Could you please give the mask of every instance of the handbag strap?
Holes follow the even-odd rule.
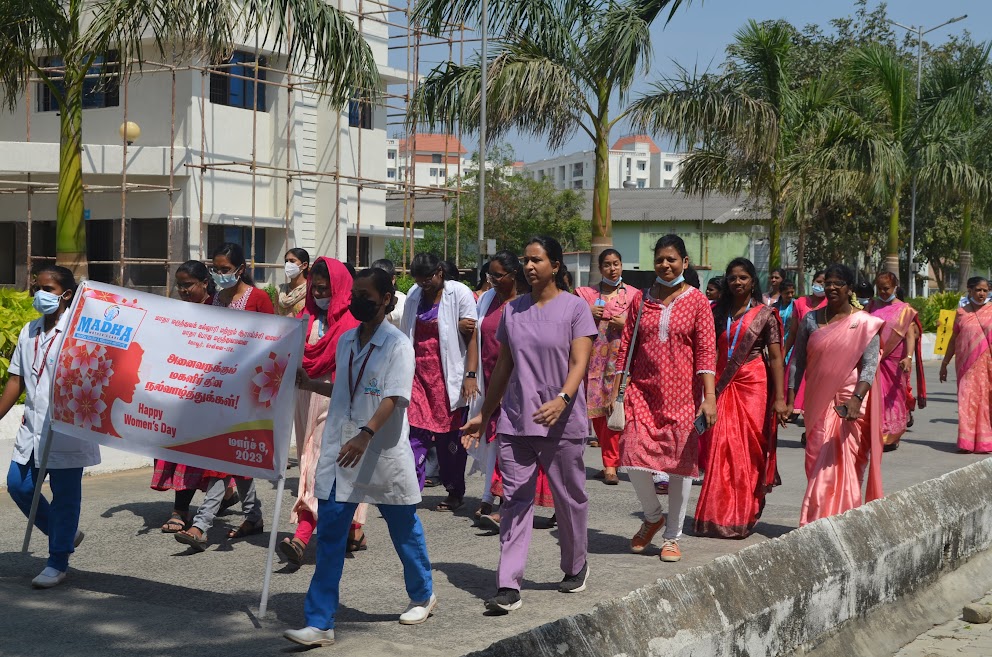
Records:
[[[642,293],[642,299],[636,319],[630,345],[628,347],[628,352],[624,369],[621,373],[621,381],[618,393],[618,401],[622,401],[625,393],[626,384],[629,374],[635,347],[639,330],[639,326],[642,316],[647,293]]]

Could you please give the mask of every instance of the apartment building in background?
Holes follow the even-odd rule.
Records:
[[[616,140],[609,152],[609,185],[611,189],[658,189],[675,187],[679,170],[684,154],[663,152],[648,135],[629,135]],[[595,151],[586,150],[527,163],[522,166],[536,180],[549,180],[559,189],[593,189],[594,183]]]
[[[468,152],[457,136],[449,134],[418,134],[413,137],[399,137],[386,140],[386,178],[397,186],[408,181],[417,186],[442,188],[454,183],[457,177],[464,174],[470,166],[470,159],[466,158]]]

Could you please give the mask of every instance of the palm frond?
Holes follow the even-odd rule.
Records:
[[[2,85],[3,103],[12,111],[22,97],[25,86],[32,75],[37,75],[44,80],[47,76],[37,66],[35,56],[38,52],[64,56],[71,38],[70,21],[61,3],[54,0],[0,0],[0,85]]]

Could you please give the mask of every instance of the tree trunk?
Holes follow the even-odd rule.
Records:
[[[805,294],[805,268],[806,228],[806,222],[804,218],[798,221],[797,269],[798,267],[796,286],[796,297],[801,296]]]
[[[56,263],[71,270],[78,280],[88,278],[82,172],[82,113],[84,72],[74,71],[68,61],[65,73],[65,102],[60,108],[60,156],[58,184],[56,225]]]
[[[967,281],[971,274],[971,239],[973,208],[973,203],[969,200],[964,203],[962,218],[962,227],[961,238],[958,261],[960,271],[958,288],[960,292],[967,292]]]
[[[769,256],[768,271],[771,272],[781,266],[781,220],[778,202],[773,202],[771,206],[771,217],[769,223]]]
[[[591,255],[591,267],[595,267],[600,253],[613,246],[609,178],[609,133],[603,128],[597,131],[595,149],[595,161],[594,174]],[[635,263],[639,260],[638,254],[633,254],[632,259]]]
[[[899,244],[899,209],[900,195],[897,190],[892,199],[890,216],[886,258],[884,264],[884,270],[898,276],[899,272],[899,256],[898,252]]]

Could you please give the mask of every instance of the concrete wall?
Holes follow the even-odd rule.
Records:
[[[99,465],[84,469],[84,475],[101,474],[140,468],[152,465],[152,460],[146,457],[114,449],[101,446],[101,455],[102,461]],[[0,420],[0,455],[8,460],[13,451],[14,441],[23,413],[23,406],[18,405],[13,408],[7,416]],[[0,489],[6,488],[6,477],[0,477]]]
[[[661,580],[617,600],[598,605],[591,613],[565,618],[495,644],[473,655],[489,657],[602,657],[744,657],[802,654],[885,655],[930,627],[892,621],[892,610],[907,600],[941,599],[940,613],[949,613],[942,605],[962,594],[966,600],[987,590],[992,580],[988,549],[992,544],[992,502],[986,492],[992,487],[992,460],[986,460],[915,486],[845,514],[816,522],[776,539],[760,543],[673,578]],[[877,614],[889,618],[885,631],[865,629]],[[911,616],[918,624],[932,622],[919,614]]]

